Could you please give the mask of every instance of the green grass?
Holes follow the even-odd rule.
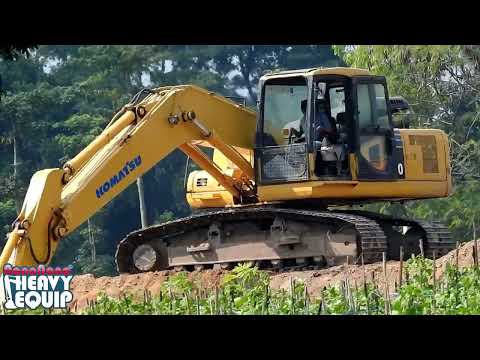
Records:
[[[130,295],[120,299],[109,298],[103,295],[83,310],[83,314],[99,315],[104,314],[206,315],[309,315],[350,314],[354,315],[407,314],[413,315],[426,314],[480,314],[480,270],[474,267],[459,269],[448,264],[443,278],[433,283],[433,261],[416,256],[405,263],[405,272],[409,276],[394,296],[386,298],[384,293],[375,283],[369,283],[353,288],[347,279],[338,286],[325,288],[317,298],[308,296],[305,284],[298,280],[292,280],[288,290],[277,290],[269,288],[269,274],[247,264],[238,266],[224,277],[219,287],[209,290],[203,289],[196,283],[189,280],[186,273],[178,273],[162,284],[162,290],[158,296],[152,297],[146,293],[142,301],[135,301]],[[66,314],[68,311],[47,311],[38,309],[34,311],[6,311],[6,314]]]

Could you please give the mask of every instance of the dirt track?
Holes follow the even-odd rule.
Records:
[[[131,294],[142,300],[146,289],[154,296],[158,294],[163,283],[173,271],[163,271],[140,274],[127,274],[114,277],[106,277],[94,278],[91,274],[76,276],[72,282],[72,290],[74,294],[74,299],[71,304],[71,308],[79,310],[86,306],[89,301],[93,301],[101,292],[113,297],[119,297],[125,294]],[[326,269],[294,272],[289,272],[271,275],[270,282],[271,287],[278,289],[283,288],[288,289],[290,285],[290,278],[302,279],[307,286],[309,295],[317,296],[323,287],[337,284],[347,276],[352,286],[363,284],[364,273],[361,266],[353,265],[342,265]],[[189,273],[189,278],[199,282],[206,288],[212,288],[219,284],[226,271],[218,270],[205,270],[207,271]],[[366,278],[370,281],[374,277],[378,285],[382,288],[385,284],[382,263],[365,265]],[[460,247],[458,261],[460,267],[468,266],[473,264],[472,250],[473,246],[473,241],[464,244]],[[399,276],[399,262],[390,260],[387,264],[387,275],[389,290],[393,292]],[[441,276],[447,263],[455,264],[455,250],[437,260],[437,277]]]

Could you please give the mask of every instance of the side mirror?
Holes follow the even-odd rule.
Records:
[[[389,102],[390,100],[390,106],[392,114],[392,120],[394,127],[399,128],[409,128],[411,121],[411,115],[414,113],[407,101],[403,97],[397,96],[393,96],[395,97],[390,97]]]

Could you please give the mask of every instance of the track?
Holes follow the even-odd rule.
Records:
[[[438,221],[431,221],[419,220],[408,218],[395,218],[391,216],[376,213],[361,211],[351,211],[351,213],[359,214],[375,221],[380,224],[389,239],[389,247],[392,239],[388,236],[392,234],[392,227],[405,226],[410,228],[409,232],[401,240],[399,246],[403,246],[407,251],[405,255],[413,254],[417,255],[421,253],[421,248],[423,246],[424,256],[428,258],[438,258],[445,255],[449,252],[454,249],[456,244],[452,237],[451,233],[445,225]],[[390,256],[396,252],[389,249]],[[394,256],[394,260],[399,260]]]
[[[429,258],[433,258],[434,254],[436,258],[445,255],[450,251],[454,249],[456,244],[452,237],[451,233],[446,226],[441,223],[437,221],[432,222],[422,221],[418,221],[418,224],[423,228],[426,233],[426,243],[425,256]]]
[[[274,219],[280,217],[299,224],[322,224],[328,228],[326,235],[329,242],[331,237],[354,228],[356,235],[356,255],[351,257],[353,263],[358,263],[362,254],[365,263],[381,262],[384,251],[389,254],[389,260],[398,257],[398,248],[403,245],[406,250],[405,255],[420,253],[419,240],[422,239],[425,255],[432,258],[434,250],[438,257],[453,249],[455,245],[447,229],[438,222],[417,221],[409,219],[397,219],[379,214],[357,211],[325,211],[282,208],[272,206],[250,207],[213,210],[129,233],[119,244],[116,255],[117,267],[120,273],[133,273],[142,272],[133,263],[133,253],[138,246],[155,243],[164,245],[155,247],[158,257],[153,268],[145,271],[169,269],[173,267],[187,270],[211,268],[216,265],[226,269],[242,261],[237,258],[228,261],[220,256],[214,260],[205,259],[173,266],[169,262],[173,256],[166,251],[176,246],[180,248],[178,240],[195,233],[197,237],[205,236],[206,228],[214,223],[250,223],[265,224],[270,230]],[[279,271],[306,270],[320,268],[333,265],[327,261],[312,261],[319,258],[312,253],[312,257],[299,256],[295,257],[296,253],[279,255],[280,262],[268,257],[251,257],[256,252],[252,250],[252,255],[243,253],[244,261],[253,261],[262,268]],[[392,229],[399,226],[407,226],[412,230],[404,236]],[[208,243],[208,248],[202,253],[216,253],[215,245],[210,248]],[[231,242],[230,247],[242,244]]]

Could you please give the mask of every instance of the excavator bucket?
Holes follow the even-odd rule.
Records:
[[[11,233],[0,257],[0,268],[9,263],[16,266],[31,266],[49,262],[52,253],[56,248],[58,241],[54,240],[51,233],[53,222],[56,219],[55,212],[60,206],[60,198],[62,186],[62,179],[64,171],[60,169],[45,169],[35,173],[31,180],[21,211],[15,222],[15,226]]]

